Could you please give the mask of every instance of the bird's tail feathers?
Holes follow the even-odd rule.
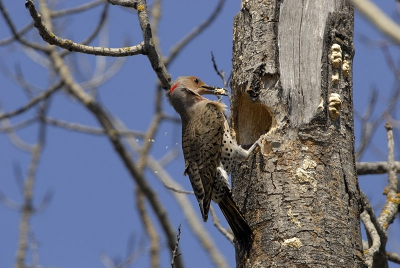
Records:
[[[225,196],[219,203],[219,206],[227,221],[235,236],[242,248],[244,248],[247,252],[250,248],[252,243],[253,237],[252,231],[249,226],[244,217],[235,203],[232,198],[230,190]]]

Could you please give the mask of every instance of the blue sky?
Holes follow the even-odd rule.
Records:
[[[134,190],[132,180],[106,137],[73,132],[50,126],[47,132],[47,141],[37,173],[34,195],[34,202],[37,206],[47,192],[52,192],[52,200],[44,211],[32,217],[31,224],[39,247],[40,265],[56,267],[101,267],[100,256],[105,253],[111,257],[123,259],[126,255],[127,245],[132,235],[137,246],[144,237],[144,231],[135,209]],[[127,58],[121,71],[99,89],[100,100],[114,116],[118,117],[130,129],[145,131],[154,112],[155,87],[156,77],[146,57],[137,56]],[[197,75],[208,84],[222,86],[220,79],[213,71],[210,52],[214,53],[219,67],[229,74],[231,68],[233,19],[240,7],[239,1],[227,1],[222,12],[213,25],[186,47],[168,70],[174,78],[183,75]],[[356,12],[355,23],[354,96],[355,109],[362,113],[366,106],[370,90],[374,85],[379,91],[378,107],[375,116],[381,114],[396,83],[392,72],[386,63],[380,49],[364,42],[364,37],[380,41],[386,39]],[[7,78],[5,68],[14,71],[19,68],[27,81],[41,88],[48,86],[48,71],[26,56],[18,46],[0,47],[1,64],[0,79],[0,100],[4,110],[9,111],[21,106],[28,100],[21,89]],[[203,21],[215,5],[215,1],[186,1],[172,0],[164,3],[159,32],[162,52],[167,54],[173,45],[194,27]],[[189,267],[207,267],[212,264],[192,234],[172,195],[156,178],[151,172],[147,171],[147,177],[168,210],[173,225],[177,227],[182,221],[182,232],[180,246],[183,252],[182,258]],[[25,178],[31,155],[14,148],[5,134],[0,134],[0,191],[17,202],[21,202],[22,197],[15,179],[14,167],[19,166]],[[110,37],[108,47],[121,47],[128,38],[130,44],[138,44],[142,39],[135,14],[116,6],[110,6],[108,33]],[[17,244],[20,214],[0,204],[0,262],[4,268],[13,266]],[[71,122],[98,127],[97,121],[77,102],[63,93],[58,93],[50,103],[49,116]],[[101,10],[98,6],[94,11],[77,14],[67,19],[67,25],[59,24],[67,30],[62,36],[77,41],[82,40],[96,25]],[[172,147],[180,149],[180,126],[164,122],[151,150],[156,159],[162,158]],[[374,208],[379,209],[385,200],[382,192],[387,183],[386,176],[362,176],[360,180],[360,186],[370,198]],[[363,156],[362,161],[385,161],[387,149],[385,129],[381,125],[373,138],[374,150],[370,150]],[[205,225],[230,265],[234,266],[234,248],[214,227],[210,220]],[[6,1],[4,3],[15,23],[19,28],[31,21],[23,1]],[[188,179],[182,176],[184,162],[181,154],[165,168],[186,189],[190,189]],[[397,220],[389,229],[390,241],[387,249],[400,253],[399,224]],[[17,132],[24,142],[35,143],[38,127],[34,125]],[[94,67],[96,57],[76,53],[73,57],[83,66],[81,73],[89,66]],[[376,2],[391,16],[396,16],[396,1]],[[161,267],[169,267],[170,255],[164,239],[162,239]],[[35,116],[36,110],[32,109],[28,113],[11,119],[13,124]],[[82,1],[63,1],[55,7],[65,8],[79,5]],[[136,263],[136,267],[148,267],[148,255],[146,252]],[[1,18],[0,40],[10,35]],[[177,115],[164,98],[163,105],[168,114]],[[398,49],[391,45],[390,50],[397,64],[399,57]],[[360,126],[356,118],[356,145],[360,132]],[[197,205],[193,196],[188,196],[197,212]],[[39,40],[36,30],[28,34]],[[84,81],[84,77],[78,77],[79,82]],[[111,63],[117,59],[106,59]]]

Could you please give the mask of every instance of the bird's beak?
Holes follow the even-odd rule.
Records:
[[[222,95],[226,96],[228,95],[226,90],[222,88],[214,87],[215,86],[202,85],[204,86],[200,86],[205,90],[203,90],[203,94],[207,94]]]

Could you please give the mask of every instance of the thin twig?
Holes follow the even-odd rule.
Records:
[[[55,11],[51,11],[50,15],[54,18],[68,15],[72,14],[76,14],[80,12],[82,12],[97,6],[103,3],[107,3],[106,2],[105,0],[98,0],[90,2],[77,7],[75,7],[68,9],[59,10]]]
[[[0,120],[2,120],[6,118],[9,118],[22,113],[34,106],[41,101],[42,101],[50,97],[53,93],[59,89],[64,85],[63,81],[59,81],[59,82],[55,84],[50,88],[49,89],[44,91],[36,97],[33,98],[27,103],[22,107],[10,112],[0,114]]]
[[[2,0],[0,0],[0,10],[4,18],[14,37],[14,38],[22,44],[24,45],[43,52],[47,52],[47,49],[44,47],[38,44],[32,43],[22,38],[21,32],[18,32],[16,28],[10,18],[6,9],[4,8]]]
[[[160,266],[159,259],[159,253],[160,249],[159,242],[159,237],[156,229],[152,221],[147,212],[144,200],[144,196],[143,193],[141,193],[139,188],[136,188],[136,203],[139,213],[141,219],[145,230],[150,239],[150,254],[151,266],[152,268],[156,268]]]
[[[107,17],[109,4],[108,6],[107,2],[104,6],[104,7],[100,16],[99,22],[95,25],[97,25],[95,29],[93,31],[86,39],[81,42],[79,42],[83,45],[86,45],[92,42],[97,36],[105,24]]]
[[[5,127],[1,127],[0,129],[0,133],[6,133],[13,132],[17,131],[17,130],[28,126],[37,121],[37,119],[35,118],[30,118],[32,119],[25,120],[20,122],[13,125],[12,125]]]
[[[225,76],[225,72],[223,70],[219,70],[213,53],[212,51],[211,54],[212,58],[211,58],[213,65],[213,67],[217,74],[222,80],[224,87],[224,89],[228,90],[227,83]]]
[[[126,258],[122,260],[114,261],[105,253],[101,254],[100,256],[100,260],[105,267],[108,268],[127,268],[132,267],[132,264],[135,263],[140,256],[147,252],[147,248],[142,245],[145,244],[141,241],[138,242],[138,246],[134,247],[134,238],[131,234],[128,241],[127,250],[127,256]]]
[[[375,89],[373,89],[366,112],[362,118],[361,116],[362,129],[361,140],[356,151],[356,160],[360,159],[365,152],[367,148],[371,143],[374,134],[378,127],[385,119],[396,107],[398,100],[400,96],[400,87],[398,84],[393,90],[393,91],[385,104],[385,109],[375,120],[371,120],[372,112],[376,104],[377,97],[377,93],[374,93]],[[386,44],[382,44],[380,47],[386,61],[391,70],[393,70],[395,76],[398,80],[400,77],[400,71],[397,67],[388,49]]]
[[[210,206],[210,210],[213,221],[214,226],[232,243],[234,246],[233,238],[234,240],[234,235],[226,229],[221,226],[219,219],[216,214],[212,206]]]
[[[118,59],[114,61],[112,65],[107,67],[105,71],[94,75],[93,78],[88,81],[82,82],[81,85],[84,88],[95,88],[106,82],[116,75],[121,69],[127,58],[118,58]],[[98,59],[96,63],[101,61],[103,58],[98,57]]]
[[[179,189],[167,184],[167,183],[160,175],[159,179],[161,180],[165,187],[172,191],[177,192],[175,193],[188,194],[194,195],[194,192],[192,191],[190,191]],[[157,172],[158,174],[158,171]]]
[[[139,157],[138,165],[142,168],[144,169],[146,164],[147,156],[148,155],[153,143],[155,135],[160,125],[160,123],[162,119],[162,117],[160,113],[156,113],[153,118],[149,128],[146,133],[145,136],[142,148],[139,154],[140,159]]]
[[[168,114],[164,114],[163,113],[162,118],[165,120],[175,123],[179,124],[181,123],[181,119],[179,117],[175,116],[167,115]]]
[[[49,117],[47,117],[43,120],[48,124],[66,129],[68,130],[81,132],[94,135],[103,135],[108,134],[105,132],[107,131],[102,128],[97,128],[84,125],[75,123],[71,123],[63,121],[58,119],[54,119]],[[143,138],[145,133],[132,130],[129,130],[125,131],[119,131],[117,134],[121,136],[134,136],[132,137]]]
[[[2,192],[0,190],[0,202],[6,207],[7,207],[12,210],[19,211],[21,210],[21,205],[19,203],[8,197]]]
[[[176,159],[177,157],[180,153],[179,149],[176,147],[169,149],[168,151],[162,158],[158,160],[159,164],[164,167],[169,164],[172,160]]]
[[[10,131],[8,131],[6,132],[8,137],[13,144],[15,146],[21,150],[31,153],[34,149],[34,146],[21,140],[17,134],[16,135],[15,131],[11,131],[11,123],[10,122],[8,118],[3,118],[5,119],[0,120],[0,125],[2,129],[10,129]],[[3,113],[1,103],[0,101],[0,114],[2,114]]]
[[[17,35],[18,36],[22,36],[23,35],[31,29],[33,28],[34,24],[34,22],[31,22],[25,26],[15,34],[10,37],[6,39],[0,40],[0,46],[8,45],[9,44],[16,40]],[[1,4],[1,0],[0,0],[0,4]]]
[[[181,223],[180,223],[178,228],[178,232],[176,240],[175,247],[172,253],[171,268],[174,268],[175,266],[175,259],[181,255],[182,254],[178,253],[178,248],[180,239],[181,229]]]
[[[81,45],[87,45],[93,41],[98,35],[105,24],[108,12],[108,8],[109,6],[106,2],[100,16],[99,24],[98,22],[96,25],[96,27],[93,31],[87,38],[80,42]],[[62,58],[63,57],[71,52],[72,51],[67,50],[64,50],[61,54]],[[104,0],[101,0],[101,2],[104,2]]]
[[[37,168],[45,142],[46,126],[45,122],[41,122],[39,126],[38,142],[34,148],[30,165],[29,165],[27,178],[24,184],[24,202],[22,207],[20,224],[19,229],[19,234],[18,247],[16,255],[16,259],[15,268],[25,268],[25,263],[26,255],[28,247],[28,236],[30,229],[29,221],[32,214],[35,210],[33,206],[33,188],[34,188],[36,172]],[[41,110],[42,116],[46,112],[47,106],[46,103]]]
[[[217,74],[222,80],[224,87],[224,88],[228,94],[229,101],[231,101],[231,95],[228,89],[228,82],[225,78],[225,72],[222,70],[218,70],[218,68],[213,52],[211,52],[212,59],[211,57],[211,59],[213,64],[214,70],[215,70]],[[222,97],[223,96],[218,96],[219,101]]]
[[[221,12],[223,6],[225,2],[225,0],[219,0],[219,1],[216,7],[209,17],[202,23],[197,27],[191,30],[191,32],[189,33],[184,37],[172,48],[168,57],[164,59],[165,66],[169,66],[186,45],[188,44],[196,37],[201,33],[209,26],[212,24],[212,23],[217,17]]]

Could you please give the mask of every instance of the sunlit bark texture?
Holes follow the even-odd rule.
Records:
[[[239,165],[233,175],[233,195],[254,232],[254,244],[248,256],[237,250],[237,267],[363,267],[361,239],[359,217],[360,212],[359,189],[355,168],[354,149],[353,103],[352,96],[353,24],[354,18],[353,9],[348,1],[338,0],[312,1],[256,1],[242,1],[242,8],[235,18],[233,37],[232,112],[232,124],[236,140],[244,147],[252,143],[265,133],[263,149],[254,154],[245,162]]]

